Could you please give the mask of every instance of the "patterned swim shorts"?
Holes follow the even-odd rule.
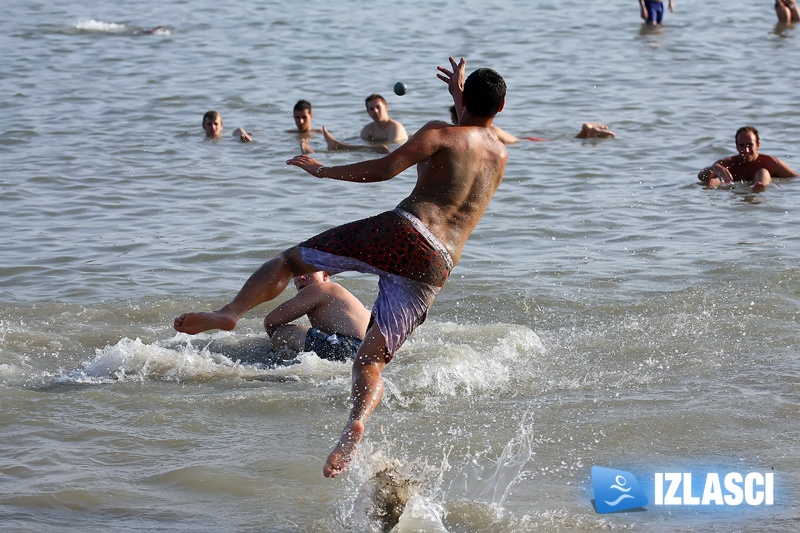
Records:
[[[414,215],[400,209],[340,226],[317,235],[299,245],[302,257],[305,262],[331,274],[347,271],[354,271],[379,275],[379,293],[372,310],[373,317],[385,339],[388,353],[387,363],[414,329],[424,322],[430,307],[453,267],[453,261],[447,250]]]

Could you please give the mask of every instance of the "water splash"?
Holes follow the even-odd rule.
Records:
[[[512,486],[523,478],[523,469],[534,454],[533,424],[530,415],[526,415],[516,433],[496,460],[478,456],[469,456],[447,488],[445,480],[453,469],[446,452],[439,465],[431,465],[420,457],[407,461],[388,456],[384,450],[376,450],[371,443],[364,443],[352,467],[349,481],[355,485],[357,493],[351,509],[344,513],[343,521],[350,530],[399,533],[417,531],[435,532],[447,531],[447,504],[455,500],[468,505],[469,510],[482,506],[481,520],[485,519],[486,511],[494,511],[492,521],[501,520],[502,506]],[[468,512],[459,514],[461,521],[469,516]],[[385,449],[391,448],[393,443],[385,442]]]
[[[451,484],[449,493],[452,498],[464,498],[501,508],[504,501],[507,496],[512,485],[521,479],[522,470],[534,454],[533,424],[529,414],[520,424],[516,435],[509,441],[498,459],[494,460],[477,455],[469,459],[457,477]]]

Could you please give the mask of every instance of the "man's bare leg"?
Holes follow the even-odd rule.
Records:
[[[324,125],[322,129],[327,145],[327,149],[330,151],[356,151],[363,150],[372,151],[384,154],[391,153],[387,145],[358,145],[348,144],[338,140],[329,132]]]
[[[334,478],[347,468],[357,452],[357,448],[363,437],[367,420],[375,408],[381,401],[384,389],[383,380],[381,374],[386,365],[385,360],[386,351],[384,338],[377,325],[373,324],[369,330],[363,342],[353,363],[352,378],[352,405],[348,422],[344,428],[341,436],[334,449],[329,456],[323,470],[323,474],[327,477]]]
[[[310,327],[293,324],[285,324],[276,328],[274,332],[269,336],[274,349],[278,349],[285,346],[297,352],[303,350],[308,332]]]
[[[790,1],[784,0],[776,0],[775,5],[775,9],[778,20],[781,23],[790,23],[794,22],[793,18],[794,12],[798,9],[794,1],[795,0]]]
[[[280,295],[292,279],[298,275],[319,270],[302,261],[298,247],[293,247],[262,265],[249,278],[232,301],[217,311],[205,312],[194,312],[182,314],[174,320],[174,327],[177,331],[189,334],[195,334],[212,329],[233,330],[239,319],[249,310]]]

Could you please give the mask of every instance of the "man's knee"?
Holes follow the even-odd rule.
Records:
[[[377,324],[373,324],[367,332],[364,340],[360,346],[353,363],[354,370],[376,365],[381,371],[388,361],[388,352],[384,338]]]
[[[278,257],[282,259],[291,270],[294,277],[304,274],[319,271],[320,269],[309,264],[304,261],[300,249],[299,245],[296,245],[280,253]]]
[[[754,181],[765,182],[767,183],[771,181],[771,175],[767,169],[759,169],[754,176]]]

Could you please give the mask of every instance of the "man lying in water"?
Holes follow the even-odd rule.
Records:
[[[270,336],[274,348],[288,347],[295,352],[314,352],[322,359],[341,361],[353,359],[365,336],[370,318],[370,313],[359,300],[346,289],[337,283],[332,282],[327,272],[318,271],[294,277],[294,284],[298,291],[296,295],[267,314],[264,320],[265,329]],[[308,317],[311,327],[291,323],[304,316]]]

